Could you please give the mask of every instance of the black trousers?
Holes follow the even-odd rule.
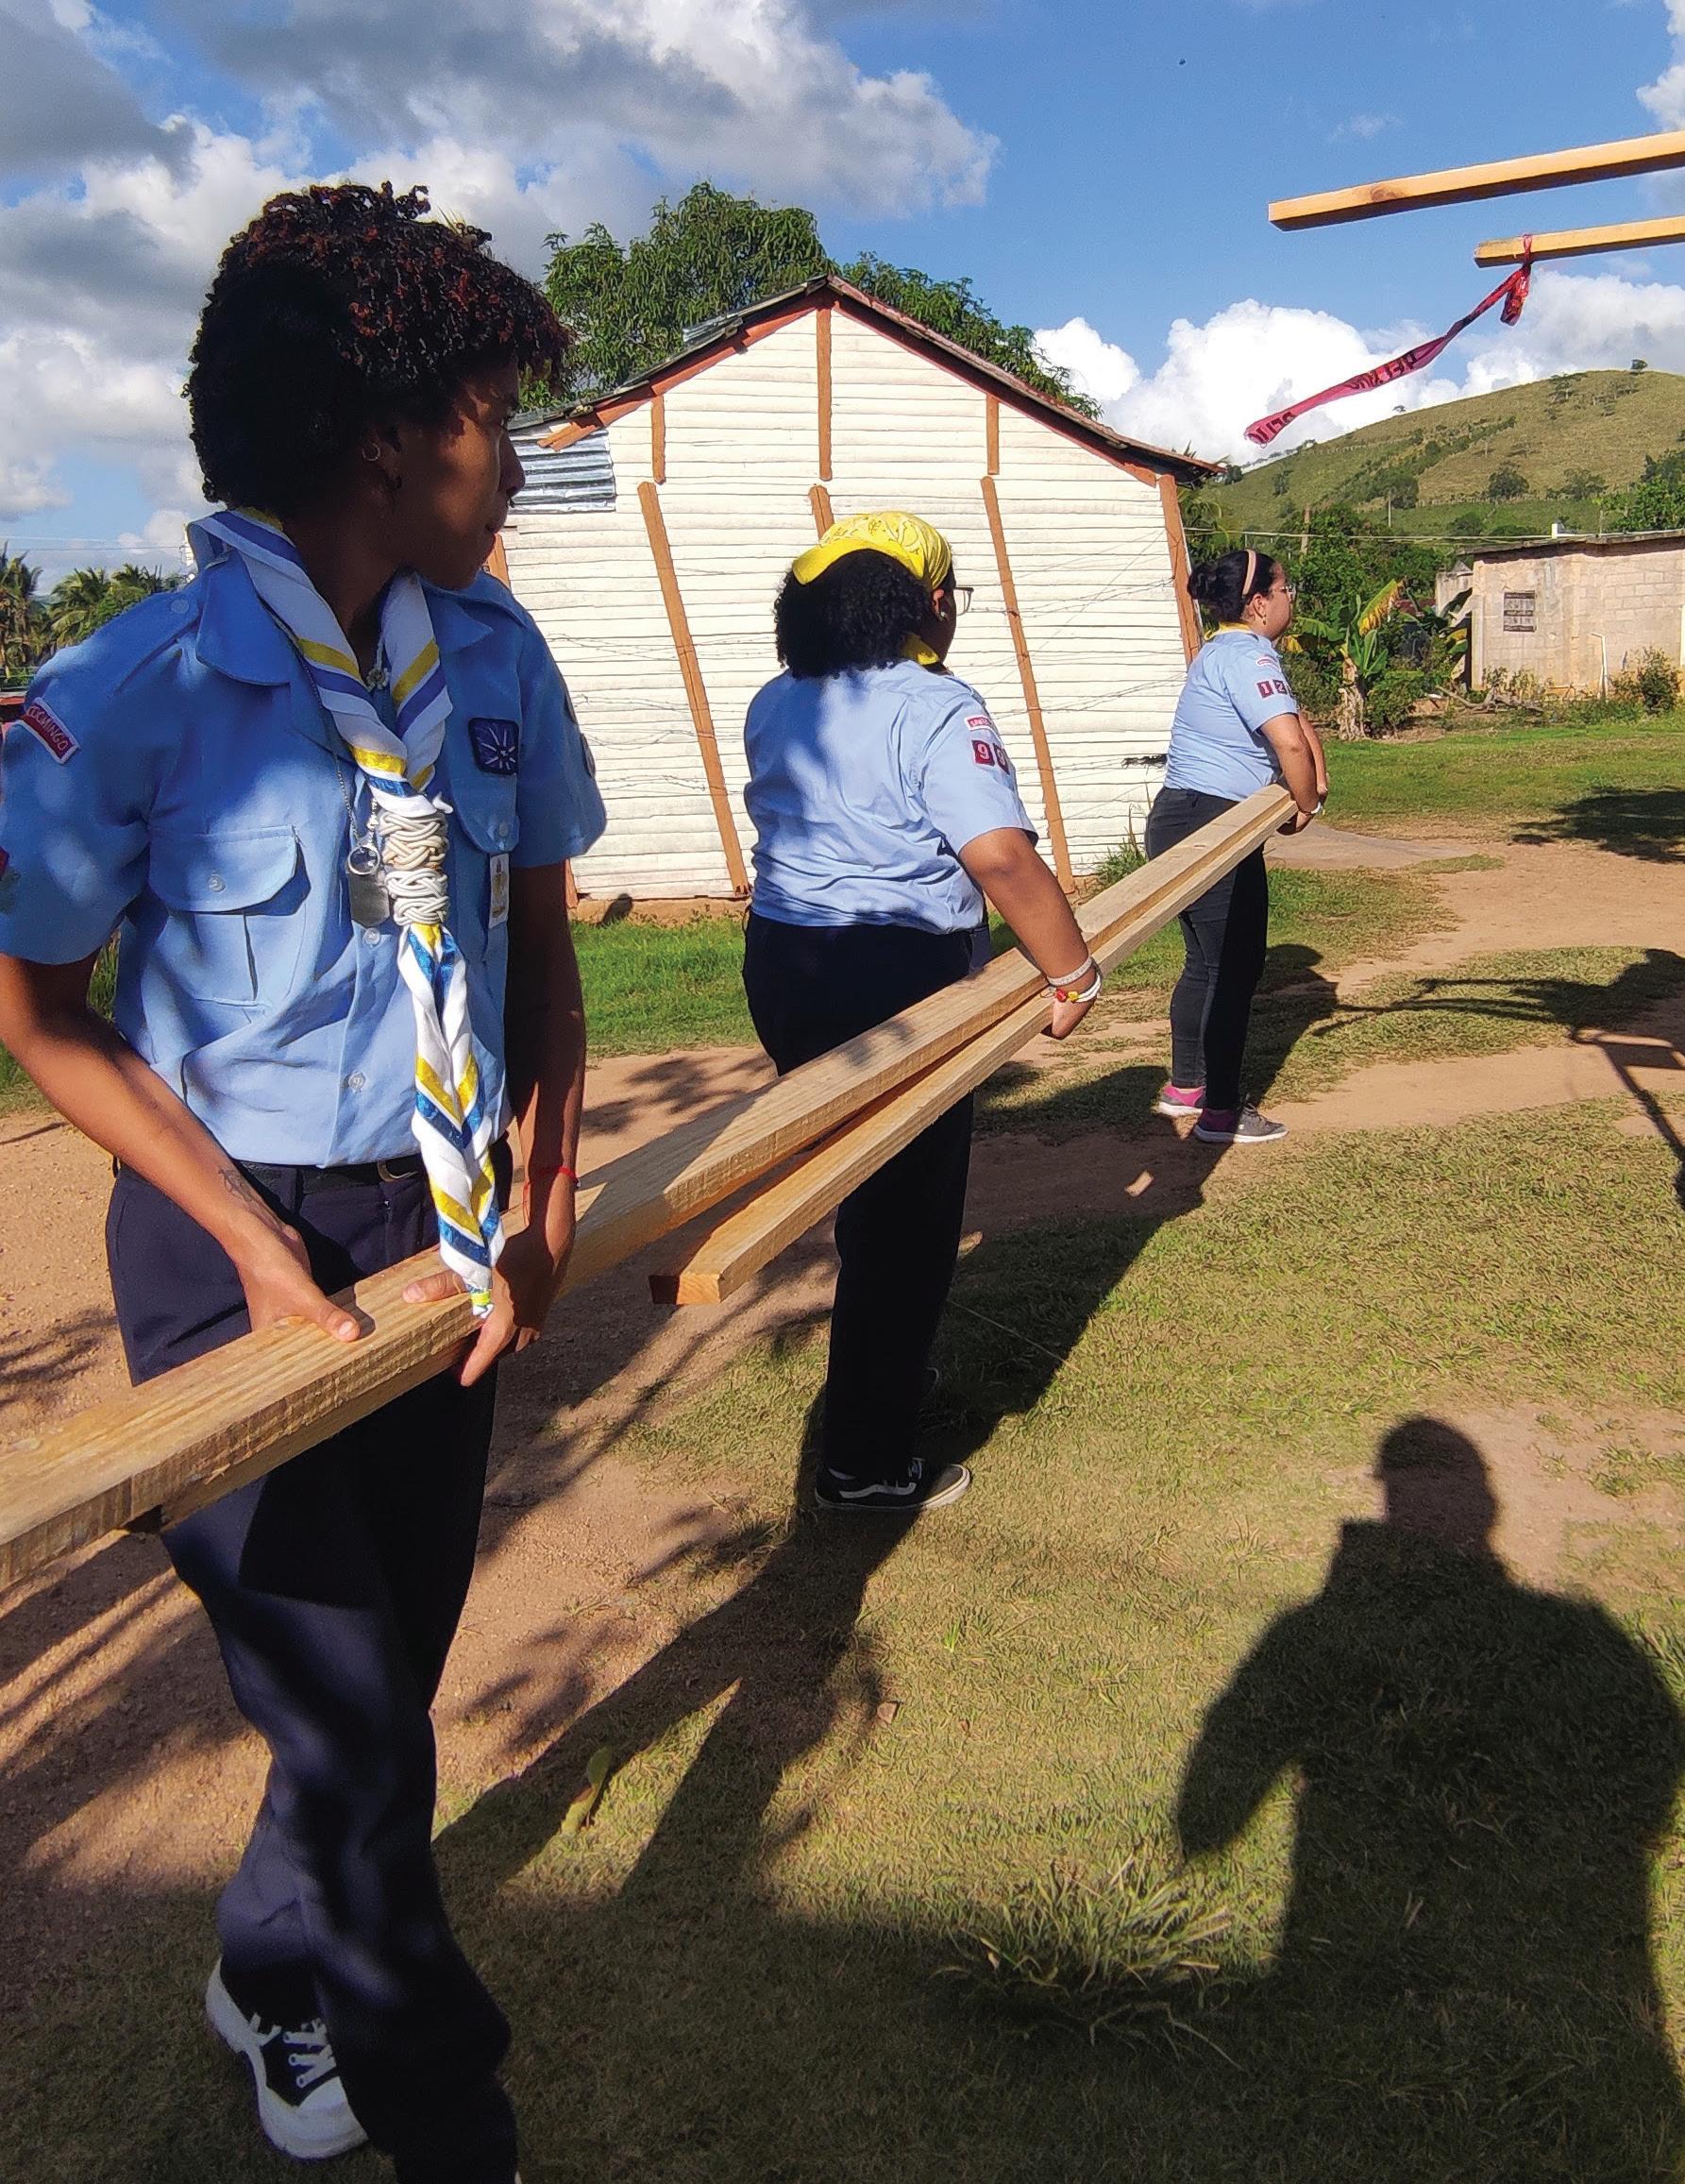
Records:
[[[842,1202],[834,1228],[840,1266],[832,1316],[823,1445],[825,1464],[863,1479],[888,1479],[902,1470],[913,1455],[928,1356],[951,1285],[961,1237],[972,1128],[972,1102],[968,1096]],[[747,926],[744,982],[756,1034],[782,1075],[816,1058],[969,973],[975,937],[897,926],[795,927],[751,914]]]
[[[1264,852],[1259,848],[1182,914],[1179,921],[1185,943],[1185,966],[1171,997],[1172,1082],[1183,1090],[1205,1086],[1206,1105],[1215,1109],[1232,1110],[1241,1104],[1243,1060],[1253,1002],[1267,958],[1269,899]],[[1230,808],[1236,801],[1188,789],[1166,787],[1159,792],[1149,815],[1145,840],[1149,858],[1161,855]]]
[[[291,2023],[325,2020],[353,2111],[408,2184],[511,2184],[514,2157],[514,2116],[494,2074],[508,2045],[508,2025],[454,1941],[441,1900],[430,1845],[436,1763],[430,1710],[465,1598],[475,1555],[494,1406],[492,1377],[464,1392],[448,1374],[425,1384],[322,1445],[166,1530],[164,1547],[211,1620],[237,1706],[269,1747],[268,1786],[240,1866],[217,1905],[225,1976],[240,2001]],[[132,1380],[141,1382],[248,1330],[243,1293],[231,1263],[211,1238],[150,1184],[124,1170],[115,1182],[106,1230],[112,1288]],[[329,1292],[429,1246],[437,1237],[425,1180],[355,1181],[303,1193],[301,1171],[261,1168],[252,1179],[307,1243],[316,1280]]]

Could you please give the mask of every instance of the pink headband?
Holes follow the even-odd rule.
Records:
[[[1257,567],[1257,555],[1255,550],[1248,550],[1246,572],[1242,588],[1242,604],[1245,604],[1252,592]]]

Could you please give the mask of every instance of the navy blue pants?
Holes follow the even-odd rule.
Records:
[[[1171,996],[1172,1083],[1186,1091],[1204,1086],[1207,1107],[1232,1111],[1241,1106],[1244,1054],[1254,997],[1267,960],[1270,887],[1262,849],[1252,854],[1180,916],[1186,964]],[[1159,792],[1149,815],[1145,841],[1149,858],[1159,855],[1234,806],[1235,800],[1168,787]]]
[[[467,1392],[446,1375],[166,1531],[163,1541],[177,1572],[205,1605],[237,1704],[271,1753],[267,1790],[240,1867],[216,1910],[226,1979],[242,2005],[292,2023],[324,2018],[354,2113],[408,2184],[512,2184],[514,2156],[514,2116],[495,2075],[509,2028],[450,1934],[430,1851],[436,1763],[430,1710],[465,1597],[475,1556],[494,1407],[492,1376]],[[244,1296],[232,1264],[215,1242],[150,1184],[124,1170],[114,1185],[106,1231],[112,1288],[132,1380],[138,1383],[248,1331]],[[425,1180],[351,1181],[304,1192],[298,1170],[248,1170],[274,1209],[305,1238],[316,1280],[329,1292],[430,1246],[437,1237]]]
[[[844,1200],[836,1216],[835,1240],[840,1264],[832,1317],[823,1438],[823,1462],[862,1479],[888,1479],[902,1470],[914,1453],[927,1360],[952,1279],[961,1237],[972,1131],[972,1101],[968,1096]],[[805,1063],[969,974],[976,938],[886,924],[799,928],[751,914],[747,926],[744,982],[755,1031],[781,1074]]]

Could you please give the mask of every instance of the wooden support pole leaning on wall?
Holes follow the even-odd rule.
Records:
[[[504,542],[500,534],[494,538],[492,548],[483,564],[484,570],[505,585],[512,588]]]
[[[1157,475],[1169,550],[1172,586],[1186,658],[1190,664],[1203,646],[1204,633],[1199,609],[1188,588],[1190,572],[1190,555],[1176,482],[1169,472]]]
[[[1685,165],[1685,131],[1674,131],[1565,151],[1442,170],[1272,203],[1269,217],[1278,229],[1294,230],[1594,180],[1642,175]]]
[[[1483,242],[1475,248],[1475,262],[1483,267],[1524,263],[1529,257],[1536,262],[1668,245],[1685,243],[1685,219],[1676,216],[1579,229],[1564,230]]]
[[[664,485],[667,482],[665,394],[657,391],[649,403],[651,437],[651,477],[657,485]]]
[[[1001,403],[998,395],[990,393],[986,396],[986,474],[992,479],[1001,475]]]
[[[815,330],[817,394],[817,463],[819,479],[829,482],[833,477],[833,313],[828,303],[815,312]]]
[[[817,483],[810,488],[809,498],[816,526],[817,536],[822,538],[834,520],[831,497],[825,485]]]
[[[652,482],[640,483],[638,494],[702,762],[704,774],[732,887],[739,896],[749,892],[748,873],[721,766],[716,735],[700,667],[689,629],[657,487]]]
[[[688,1305],[724,1302],[787,1246],[834,1211],[841,1200],[1047,1026],[1052,1005],[1044,992],[1036,994],[931,1070],[865,1110],[728,1218],[694,1249],[681,1268],[651,1275],[651,1291],[657,1302]],[[1267,839],[1291,812],[1291,799],[1283,788],[1259,791],[1206,831],[1213,838],[1181,870],[1176,887],[1162,889],[1124,919],[1082,920],[1091,951],[1104,969],[1136,950]]]
[[[406,1304],[404,1286],[438,1266],[428,1252],[355,1285],[344,1300],[364,1316],[368,1329],[356,1345],[340,1345],[303,1326],[272,1327],[85,1411],[51,1431],[14,1438],[0,1454],[0,1587],[17,1583],[105,1532],[143,1520],[169,1521],[264,1473],[441,1371],[474,1329],[466,1296],[437,1304]],[[750,1185],[981,1035],[1042,992],[1041,973],[1016,953],[760,1091],[698,1115],[672,1132],[586,1175],[581,1187],[579,1229],[565,1286],[571,1291]],[[1236,843],[1257,816],[1256,797],[1086,905],[1081,916],[1086,933],[1169,905],[1179,888],[1210,885],[1212,846]]]
[[[1006,615],[1013,640],[1034,744],[1055,873],[1062,888],[1070,891],[1074,884],[1055,773],[1036,677],[1024,630],[1006,541],[995,477],[986,475],[981,483]]]

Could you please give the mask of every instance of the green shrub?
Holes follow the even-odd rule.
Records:
[[[1366,701],[1369,728],[1373,735],[1393,734],[1407,725],[1415,706],[1427,693],[1431,686],[1429,677],[1416,669],[1390,667],[1382,672],[1367,694]]]
[[[1657,715],[1672,711],[1679,702],[1680,671],[1677,664],[1660,650],[1653,648],[1624,663],[1620,671],[1609,679],[1609,695],[1618,704],[1640,708],[1646,714]]]

